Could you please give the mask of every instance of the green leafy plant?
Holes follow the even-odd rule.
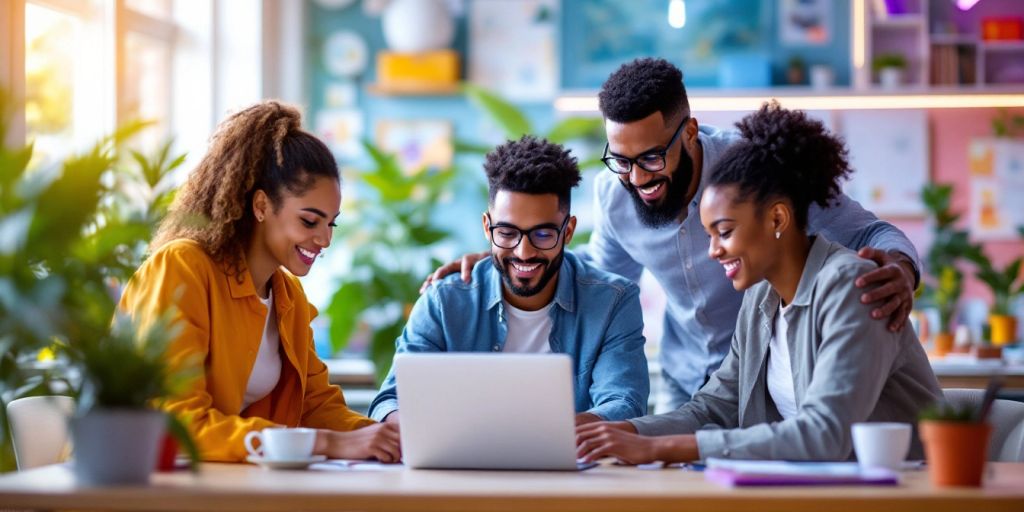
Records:
[[[975,423],[979,421],[977,416],[979,411],[976,405],[964,403],[958,406],[943,400],[941,400],[923,409],[919,414],[919,420],[926,421],[939,421],[956,422]]]
[[[979,269],[975,275],[989,287],[993,294],[994,302],[990,312],[999,315],[1011,315],[1010,307],[1013,300],[1024,292],[1024,280],[1020,276],[1021,267],[1024,262],[1024,258],[1018,257],[1001,270],[996,267],[988,258],[981,257],[978,261]],[[1024,226],[1017,229],[1024,238]]]
[[[1008,109],[1003,108],[998,110],[998,114],[992,119],[992,129],[994,137],[1001,137],[1012,138],[1024,136],[1024,115],[1016,114],[1011,114]]]
[[[127,369],[133,360],[107,357],[107,350],[117,351],[118,341],[130,338],[126,327],[112,327],[119,280],[131,274],[141,262],[145,245],[164,206],[159,203],[147,203],[145,215],[124,206],[122,193],[116,187],[131,175],[122,158],[126,141],[148,125],[139,122],[127,124],[83,153],[70,156],[59,165],[46,168],[30,168],[33,151],[32,144],[19,148],[0,147],[0,400],[0,471],[13,468],[5,411],[6,402],[26,395],[73,394],[81,401],[89,402],[89,388],[104,378],[114,378],[110,372],[101,374],[94,371],[101,355],[115,372]],[[176,159],[146,160],[149,178],[162,178],[173,169]],[[5,140],[9,112],[8,103],[0,98],[0,141]],[[56,354],[51,362],[39,363],[39,354]],[[131,385],[144,390],[148,386],[137,378]],[[86,378],[69,378],[76,373]]]
[[[929,184],[922,191],[922,200],[929,213],[933,235],[933,242],[926,257],[925,299],[938,309],[940,317],[940,332],[950,332],[952,318],[955,314],[963,283],[963,272],[960,267],[964,261],[977,262],[983,259],[980,247],[970,242],[967,231],[955,228],[955,224],[960,216],[951,210],[950,205],[953,188],[947,184]]]
[[[896,53],[884,53],[876,56],[872,61],[872,68],[876,73],[886,68],[892,68],[905,69],[907,66],[907,60],[902,54]]]
[[[432,215],[456,176],[455,169],[424,169],[405,174],[394,156],[386,153],[371,143],[363,142],[375,165],[372,169],[359,171],[355,180],[367,187],[369,194],[358,198],[348,210],[358,212],[352,219],[342,221],[338,231],[340,244],[351,251],[351,269],[342,279],[326,310],[331,320],[330,336],[334,350],[345,348],[354,334],[361,330],[368,330],[370,335],[369,356],[376,365],[378,380],[382,380],[389,369],[394,355],[396,338],[400,335],[413,305],[419,296],[419,288],[426,275],[441,263],[434,255],[438,246],[450,238],[450,232],[435,225]]]

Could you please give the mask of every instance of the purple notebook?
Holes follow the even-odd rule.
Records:
[[[746,486],[802,486],[825,485],[896,485],[900,482],[898,473],[885,469],[861,470],[856,463],[838,462],[737,461],[733,460],[709,459],[705,475],[707,480],[729,487]]]

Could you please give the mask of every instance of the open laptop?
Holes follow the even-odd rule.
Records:
[[[404,463],[413,468],[555,470],[584,470],[594,464],[578,465],[576,461],[573,397],[572,362],[566,354],[502,354],[456,353],[406,354],[398,354],[394,360],[401,419],[401,438]]]

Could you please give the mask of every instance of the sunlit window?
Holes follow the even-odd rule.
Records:
[[[169,119],[171,103],[172,46],[163,40],[150,37],[142,33],[130,32],[125,35],[125,78],[122,91],[119,99],[122,121],[137,119],[155,121],[156,125],[142,133],[138,142],[145,150],[151,150],[169,135]]]

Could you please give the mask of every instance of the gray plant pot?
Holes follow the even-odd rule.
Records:
[[[167,422],[166,416],[162,411],[121,409],[98,409],[72,419],[71,426],[74,448],[74,471],[78,482],[87,485],[146,484],[155,467],[160,443],[165,431]]]

